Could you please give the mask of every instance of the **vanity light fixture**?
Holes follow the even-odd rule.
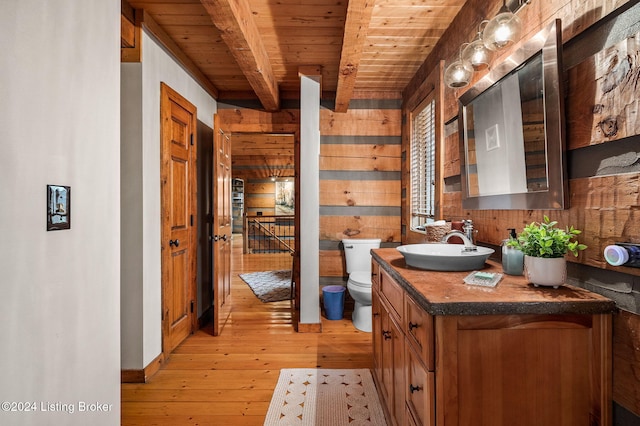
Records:
[[[483,39],[482,28],[483,24],[487,24],[489,21],[485,20],[480,23],[479,30],[475,39],[465,47],[462,53],[462,60],[469,62],[475,71],[482,70],[488,68],[490,62],[492,57],[493,53],[485,44]]]
[[[463,44],[460,48],[458,59],[449,65],[444,72],[444,80],[446,85],[451,88],[461,88],[467,86],[471,79],[474,70],[472,65],[469,61],[463,60],[462,55]]]
[[[462,88],[468,85],[472,78],[474,71],[479,71],[488,68],[494,51],[503,49],[514,43],[520,38],[521,30],[521,19],[515,14],[532,0],[511,0],[510,4],[517,4],[513,13],[507,4],[507,0],[503,0],[503,5],[496,16],[489,21],[483,20],[480,24],[476,38],[470,43],[464,43],[460,46],[458,58],[447,67],[444,73],[444,81],[447,86],[455,89]],[[483,30],[482,25],[486,24]]]

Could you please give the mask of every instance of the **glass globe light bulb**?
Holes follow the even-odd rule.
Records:
[[[521,31],[521,20],[505,6],[503,6],[500,11],[486,26],[483,33],[483,38],[485,46],[489,49],[494,50],[499,50],[505,48],[519,39]]]
[[[462,53],[462,60],[470,63],[475,71],[483,70],[488,67],[492,56],[492,51],[486,47],[481,37],[479,37],[468,45],[465,48]]]
[[[460,59],[450,64],[446,69],[444,75],[445,84],[451,88],[459,88],[464,87],[468,85],[471,79],[473,72],[473,68],[469,62]]]

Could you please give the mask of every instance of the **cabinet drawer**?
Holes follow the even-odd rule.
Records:
[[[390,306],[391,310],[390,310],[399,324],[403,323],[404,304],[403,297],[404,292],[400,286],[390,276],[385,270],[380,269],[379,279],[380,277],[380,292],[384,297]]]
[[[433,317],[422,309],[408,294],[405,294],[404,331],[410,344],[415,350],[429,371],[434,371],[435,367],[434,357],[435,349],[434,324]]]
[[[435,373],[426,370],[419,359],[419,355],[412,349],[410,345],[406,345],[406,353],[405,357],[407,368],[407,373],[406,388],[405,392],[407,409],[412,416],[415,424],[425,426],[430,426],[435,424]]]

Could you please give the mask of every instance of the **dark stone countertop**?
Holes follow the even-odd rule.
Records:
[[[434,315],[511,315],[534,314],[554,315],[575,314],[596,314],[611,313],[615,311],[615,302],[603,296],[584,289],[564,284],[556,289],[552,287],[536,287],[528,282],[524,276],[512,276],[504,274],[502,279],[494,288],[467,284],[462,280],[472,271],[460,272],[444,272],[423,270],[406,265],[402,254],[393,247],[371,250],[372,257],[427,313]],[[502,267],[499,263],[489,260],[485,265],[484,272],[503,273]]]

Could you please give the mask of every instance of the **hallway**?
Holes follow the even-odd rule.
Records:
[[[262,425],[281,368],[372,368],[372,351],[371,334],[355,330],[350,319],[350,311],[346,311],[344,320],[330,321],[322,318],[323,333],[295,333],[290,322],[290,305],[289,301],[266,303],[260,302],[249,288],[239,277],[239,273],[290,268],[291,258],[289,254],[262,254],[242,255],[242,239],[234,234],[232,258],[232,313],[220,336],[212,337],[209,325],[198,331],[179,346],[161,370],[145,384],[122,384],[122,425]]]

